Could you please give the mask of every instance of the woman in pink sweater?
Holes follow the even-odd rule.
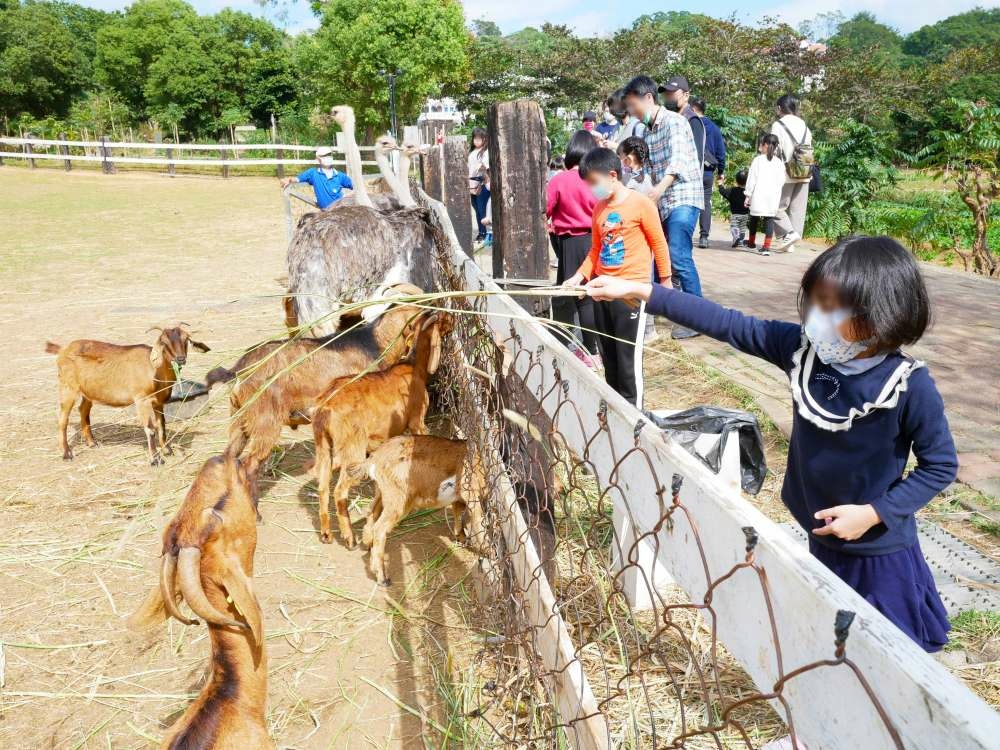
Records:
[[[560,284],[573,275],[588,255],[592,244],[592,214],[597,201],[586,182],[579,175],[578,165],[585,154],[597,146],[591,133],[581,129],[575,133],[569,141],[565,155],[565,170],[554,175],[548,183],[546,213],[551,225],[551,238],[558,262],[556,283]],[[557,322],[580,328],[578,336],[586,353],[592,357],[597,354],[593,301],[587,297],[577,300],[564,297],[553,298],[553,317]],[[573,342],[573,334],[567,330],[567,346]]]

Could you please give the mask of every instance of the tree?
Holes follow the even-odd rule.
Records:
[[[470,26],[474,35],[478,38],[489,37],[497,38],[503,35],[498,25],[493,21],[485,19],[476,19],[471,22]]]
[[[896,61],[901,58],[903,38],[895,29],[877,21],[874,15],[868,12],[862,12],[839,24],[835,32],[828,40],[829,46],[861,53],[870,53],[874,51]]]
[[[933,24],[922,27],[908,36],[903,43],[904,52],[917,57],[941,60],[954,50],[970,47],[986,48],[1000,44],[1000,7],[987,10],[978,8],[967,12],[952,16]]]
[[[38,116],[54,115],[60,117],[65,116],[74,98],[82,94],[89,82],[89,61],[77,39],[61,17],[58,8],[40,3],[31,3],[21,6],[16,5],[0,11],[0,112],[10,117],[23,112]]]
[[[455,0],[331,0],[322,6],[321,26],[313,38],[313,53],[308,72],[315,80],[318,91],[318,104],[324,108],[339,103],[350,104],[355,110],[359,125],[367,127],[369,135],[388,124],[389,85],[379,74],[384,71],[402,71],[395,81],[397,110],[402,121],[415,119],[426,99],[458,88],[467,75],[466,52],[471,37],[465,26],[461,5]]]
[[[1000,197],[1000,106],[983,101],[974,102],[963,100],[951,99],[938,109],[935,127],[929,134],[930,144],[915,155],[916,164],[935,168],[939,174],[951,177],[962,200],[974,217],[975,236],[970,253],[964,253],[956,246],[955,251],[962,259],[968,271],[970,265],[977,272],[993,277],[1000,277],[1000,259],[991,251],[988,241],[992,202]]]

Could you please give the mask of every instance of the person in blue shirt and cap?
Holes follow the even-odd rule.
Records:
[[[335,169],[332,148],[328,147],[320,147],[315,151],[318,167],[310,168],[295,177],[284,178],[280,181],[283,188],[295,182],[310,184],[313,188],[317,204],[320,209],[324,209],[340,200],[344,197],[352,194],[354,186],[349,176]]]

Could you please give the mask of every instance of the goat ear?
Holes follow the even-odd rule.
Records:
[[[428,362],[428,372],[432,374],[436,372],[440,364],[441,350],[441,336],[439,326],[436,324],[432,326],[430,333],[431,337],[430,344],[431,348],[430,355]]]
[[[252,589],[252,582],[243,571],[238,559],[230,558],[228,567],[222,579],[222,583],[231,601],[239,614],[249,625],[255,646],[259,650],[263,646],[262,635],[262,616],[260,608]]]
[[[205,344],[201,342],[189,338],[189,340],[190,345],[194,347],[198,351],[203,353],[211,351],[209,347]]]
[[[168,616],[159,586],[155,586],[140,605],[138,609],[127,618],[126,624],[129,629],[135,631],[145,629],[158,624],[166,620]]]

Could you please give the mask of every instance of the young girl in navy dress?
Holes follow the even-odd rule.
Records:
[[[761,320],[664,286],[605,277],[592,279],[587,293],[597,299],[641,298],[647,301],[646,310],[720,340],[781,367],[789,376],[795,410],[782,498],[800,525],[810,533],[810,552],[928,652],[938,651],[946,644],[949,621],[918,543],[915,513],[955,479],[957,458],[940,395],[924,364],[901,352],[898,347],[918,341],[930,321],[928,294],[915,260],[900,244],[888,237],[849,237],[818,256],[802,278],[798,303],[803,324]],[[916,468],[903,476],[911,450],[917,458]]]

